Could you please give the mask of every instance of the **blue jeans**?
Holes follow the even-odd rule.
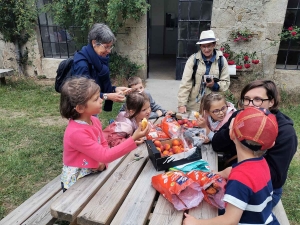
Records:
[[[272,201],[272,207],[274,208],[278,203],[281,198],[282,194],[282,186],[281,188],[275,189],[273,190]]]

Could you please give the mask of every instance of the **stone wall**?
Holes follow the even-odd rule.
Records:
[[[279,41],[279,37],[278,35],[281,31],[283,24],[288,0],[277,0],[273,1],[267,0],[254,1],[234,0],[214,0],[213,3],[212,22],[211,27],[215,32],[216,36],[220,39],[219,43],[228,42],[234,52],[246,51],[247,52],[252,52],[256,51],[258,57],[262,63],[255,69],[258,71],[262,71],[266,77],[272,78],[275,72],[276,60],[279,47],[279,43],[272,48],[270,44],[275,41]],[[238,29],[244,30],[245,28],[249,29],[253,34],[252,40],[247,42],[238,42],[228,41],[231,31]]]
[[[147,17],[145,14],[139,22],[135,22],[134,20],[130,20],[126,23],[124,28],[120,30],[117,34],[117,42],[116,46],[117,52],[123,56],[127,56],[132,61],[140,65],[143,65],[143,68],[139,70],[138,75],[144,79],[148,78],[147,77]]]

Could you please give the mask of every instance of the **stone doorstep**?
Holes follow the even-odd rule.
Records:
[[[0,78],[7,76],[9,76],[13,74],[13,69],[0,69]]]

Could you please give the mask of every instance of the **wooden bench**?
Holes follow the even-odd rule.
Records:
[[[53,224],[57,220],[51,216],[50,211],[50,206],[62,193],[60,182],[60,175],[54,179],[42,188],[36,193],[19,206],[0,221],[0,225],[18,225],[20,224],[27,225],[38,224],[36,225]]]
[[[5,76],[11,76],[13,73],[13,69],[0,69],[0,83],[1,85],[5,85],[5,83],[6,85]]]

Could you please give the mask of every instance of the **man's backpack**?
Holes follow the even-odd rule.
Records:
[[[57,74],[55,80],[55,90],[60,93],[63,85],[67,78],[71,77],[72,75],[72,69],[73,61],[73,57],[71,57],[69,58],[64,60],[60,62],[60,63],[56,72]]]
[[[195,86],[196,79],[195,78],[196,72],[198,67],[199,61],[200,60],[196,58],[196,52],[194,55],[194,63],[192,76],[193,86]],[[220,56],[218,60],[219,73],[219,77],[220,79],[220,75],[223,68],[224,63],[223,58],[223,56]]]

